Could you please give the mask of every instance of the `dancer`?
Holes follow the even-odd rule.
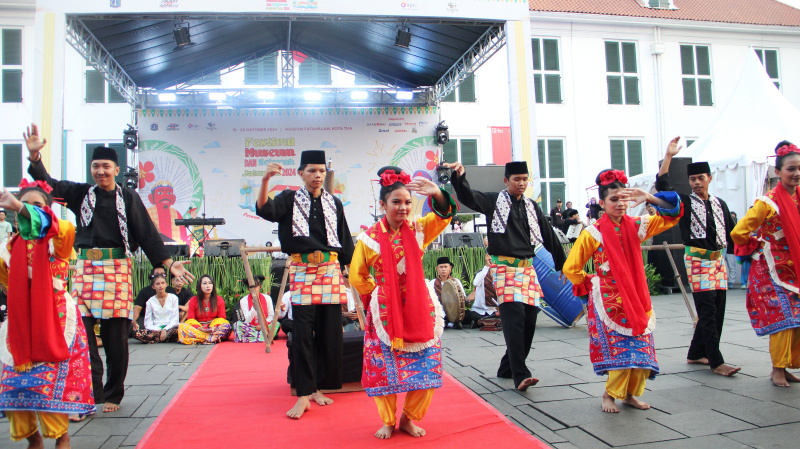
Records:
[[[498,301],[502,329],[507,349],[496,375],[501,378],[513,378],[515,387],[522,392],[540,380],[533,377],[525,362],[529,354],[535,331],[539,303],[542,293],[532,262],[535,245],[542,244],[552,255],[556,270],[560,271],[565,259],[564,251],[547,219],[535,201],[524,196],[529,181],[527,162],[508,162],[505,167],[504,182],[507,188],[499,193],[484,193],[470,189],[463,165],[459,163],[444,164],[454,170],[451,181],[459,201],[466,206],[486,216],[486,222],[490,224],[488,235],[489,246],[487,250],[492,259],[491,265]]]
[[[237,312],[239,319],[234,325],[235,342],[264,342],[263,335],[261,331],[262,327],[260,322],[252,295],[249,293],[241,298]],[[268,326],[271,324],[274,313],[273,304],[271,298],[267,295],[261,293],[261,286],[266,277],[258,275],[254,277],[254,287],[257,293]],[[246,277],[240,280],[246,285],[249,283]],[[274,332],[276,336],[281,325],[277,325]]]
[[[119,185],[114,181],[120,170],[117,151],[106,147],[96,147],[92,154],[90,170],[96,185],[52,179],[41,160],[40,152],[47,140],[39,140],[37,125],[33,125],[23,134],[29,153],[29,174],[36,180],[44,181],[53,188],[52,196],[61,198],[78,219],[75,241],[78,256],[71,294],[77,301],[85,328],[91,330],[100,320],[100,333],[106,357],[107,383],[103,384],[103,363],[100,357],[94,331],[87,332],[92,369],[92,380],[95,402],[103,405],[103,412],[117,411],[124,396],[129,357],[128,342],[133,312],[131,256],[140,246],[153,266],[162,265],[175,276],[191,280],[195,278],[183,267],[188,261],[175,262],[170,257],[137,192]]]
[[[226,311],[225,300],[217,294],[216,285],[210,275],[204,274],[199,278],[197,289],[197,295],[191,298],[187,304],[187,320],[178,326],[178,342],[189,345],[196,344],[217,344],[227,338],[231,331],[231,326],[226,317]]]
[[[398,167],[388,166],[379,170],[380,184],[380,205],[385,211],[385,217],[359,235],[350,271],[350,282],[361,295],[366,311],[362,382],[368,395],[375,399],[383,425],[374,435],[383,440],[391,437],[396,425],[396,393],[407,392],[399,425],[400,429],[415,437],[425,436],[425,430],[412,423],[423,418],[430,404],[434,389],[442,386],[441,347],[440,338],[444,328],[443,310],[430,286],[426,286],[422,266],[422,250],[443,232],[458,209],[452,198],[432,182],[421,177],[412,179]],[[410,192],[429,197],[428,201],[433,212],[417,220],[411,220],[412,198]],[[371,266],[375,272],[374,279],[370,274]]]
[[[649,409],[650,405],[635,398],[643,394],[646,379],[655,377],[659,370],[652,334],[657,321],[652,307],[640,249],[641,242],[676,225],[683,211],[678,195],[674,192],[660,192],[655,197],[642,190],[625,188],[627,178],[622,171],[605,169],[595,178],[599,189],[600,205],[606,212],[596,223],[586,228],[575,243],[563,268],[563,273],[573,284],[575,296],[589,295],[587,319],[590,339],[590,356],[596,375],[609,374],[601,405],[604,412],[619,413],[614,399],[622,399],[625,404],[640,409]],[[628,217],[626,213],[630,201],[634,206],[646,201],[656,206],[660,216]],[[588,275],[583,268],[591,257],[598,275]]]
[[[289,278],[293,320],[292,354],[295,373],[293,379],[298,398],[296,404],[286,413],[290,418],[299,419],[310,407],[310,399],[323,406],[331,404],[333,400],[323,395],[321,389],[341,389],[342,383],[343,334],[341,323],[341,304],[347,302],[340,266],[350,264],[354,246],[344,214],[342,201],[322,189],[326,174],[325,151],[302,151],[298,171],[304,185],[299,191],[286,190],[273,198],[269,198],[269,182],[271,178],[282,173],[283,167],[277,163],[270,163],[263,178],[257,202],[257,214],[266,220],[278,223],[278,233],[283,252],[290,254]]]
[[[179,300],[177,296],[167,292],[167,281],[165,272],[151,275],[151,285],[156,293],[146,301],[144,324],[144,329],[137,329],[133,337],[145,343],[174,342],[178,340],[179,310]]]
[[[725,363],[719,347],[725,312],[728,283],[728,273],[724,256],[725,247],[734,248],[730,234],[735,224],[732,220],[727,204],[721,199],[709,194],[708,190],[712,177],[709,164],[705,162],[694,162],[687,166],[688,179],[693,192],[689,195],[680,195],[680,201],[691,210],[678,221],[685,248],[684,262],[691,286],[698,319],[687,355],[687,363],[709,365],[714,374],[730,377],[742,369]],[[677,155],[682,147],[678,145],[679,137],[675,137],[669,144],[656,181],[656,191],[672,191],[668,172],[672,158]]]
[[[733,229],[732,238],[736,244],[736,256],[751,256],[752,260],[747,288],[746,303],[752,326],[758,336],[770,335],[769,348],[773,366],[771,374],[772,383],[780,387],[790,387],[789,382],[800,382],[800,378],[786,370],[800,368],[800,273],[800,217],[797,188],[800,183],[800,150],[788,141],[782,141],[776,148],[775,174],[780,178],[777,186],[765,195],[756,199],[755,203]],[[757,238],[749,235],[757,230]]]
[[[21,232],[11,239],[7,246],[0,248],[0,282],[8,291],[8,320],[0,325],[0,417],[4,414],[9,418],[11,440],[27,439],[30,447],[44,447],[43,438],[56,439],[56,448],[70,447],[68,414],[74,414],[74,419],[79,420],[96,410],[92,395],[90,365],[86,332],[76,304],[65,289],[75,232],[74,226],[66,220],[59,220],[50,208],[52,201],[50,186],[42,182],[29,183],[23,178],[18,201],[10,192],[1,190],[0,206],[17,212]]]

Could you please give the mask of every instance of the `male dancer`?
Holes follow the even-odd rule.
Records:
[[[726,247],[733,248],[733,242],[730,234],[735,225],[731,217],[727,204],[719,198],[709,195],[708,190],[712,177],[709,164],[705,162],[695,162],[687,166],[690,187],[693,191],[691,195],[680,195],[681,202],[685,205],[687,211],[681,218],[679,224],[681,235],[685,245],[685,254],[684,261],[691,286],[698,316],[698,320],[687,356],[687,363],[709,365],[715,374],[731,376],[742,368],[725,364],[719,346],[725,312],[727,284],[727,270],[722,249]],[[677,137],[670,142],[656,181],[656,189],[660,191],[671,190],[668,171],[672,159],[680,150]]]
[[[535,330],[539,302],[542,292],[531,261],[535,245],[542,244],[552,255],[556,269],[560,271],[566,258],[563,249],[547,219],[535,201],[524,196],[529,180],[527,163],[523,161],[506,163],[504,182],[507,189],[497,193],[484,193],[471,189],[465,175],[465,169],[461,163],[444,164],[453,170],[451,181],[459,201],[466,206],[485,215],[489,225],[488,236],[489,246],[487,251],[492,257],[491,267],[495,277],[495,288],[497,294],[502,328],[507,349],[496,375],[502,378],[513,378],[515,387],[522,392],[539,381],[531,376],[525,362],[530,350]]]
[[[134,190],[122,187],[114,181],[120,170],[116,151],[106,147],[95,147],[91,163],[91,174],[96,185],[52,179],[41,161],[40,151],[46,143],[46,139],[40,141],[37,126],[33,125],[24,134],[30,162],[28,173],[36,180],[46,181],[53,189],[52,195],[63,200],[65,204],[78,218],[75,241],[78,252],[72,295],[77,301],[88,336],[95,404],[104,404],[103,412],[117,411],[124,394],[124,384],[129,361],[128,342],[134,305],[132,290],[131,256],[140,246],[154,266],[163,265],[175,276],[189,282],[195,279],[183,266],[189,261],[176,262],[171,259],[139,196]],[[94,326],[100,319],[100,335],[105,349],[107,382],[103,384],[103,364],[98,351]]]
[[[453,264],[447,256],[437,258],[437,277],[428,282],[429,286],[433,287],[439,302],[443,305],[441,296],[442,294],[442,286],[444,282],[452,278],[461,291],[462,295],[466,298],[466,295],[461,281],[452,277],[451,275]],[[445,317],[445,323],[447,327],[454,327],[457,329],[462,329],[463,327],[461,322],[457,320],[456,322],[448,322]]]
[[[287,190],[269,199],[269,182],[272,177],[282,173],[283,167],[277,163],[270,163],[263,178],[257,202],[257,214],[264,219],[278,223],[278,233],[283,252],[290,255],[291,300],[293,315],[292,344],[295,385],[298,399],[294,407],[286,413],[290,418],[299,419],[310,407],[310,398],[320,405],[332,404],[332,400],[322,395],[321,389],[340,389],[342,384],[342,357],[343,345],[341,304],[348,301],[339,264],[349,265],[355,247],[344,215],[342,201],[322,189],[326,174],[325,151],[302,151],[298,172],[305,185],[298,191]]]

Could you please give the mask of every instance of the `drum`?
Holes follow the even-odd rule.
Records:
[[[569,281],[565,283],[558,279],[558,274],[555,270],[552,255],[541,245],[536,245],[533,263],[544,296],[541,310],[556,322],[565,327],[571,327],[584,315],[584,309],[582,301],[572,293],[572,285]]]
[[[460,287],[456,284],[457,280],[449,279],[442,283],[441,300],[447,322],[461,323],[464,318],[465,314],[466,299]]]

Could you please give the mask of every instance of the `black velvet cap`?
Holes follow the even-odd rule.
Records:
[[[113,149],[107,147],[99,146],[94,148],[92,157],[91,161],[98,160],[110,160],[118,165],[118,153]]]
[[[702,174],[710,174],[710,167],[708,162],[694,162],[687,165],[687,176],[690,176]]]
[[[448,257],[439,257],[437,260],[437,266],[443,264],[447,264],[451,265],[451,267],[455,265],[450,261]]]
[[[515,161],[506,163],[505,168],[505,178],[510,178],[511,175],[529,174],[527,163],[524,161]]]
[[[256,275],[258,276],[254,276],[254,281],[256,286],[261,285],[265,279],[265,277],[261,275]],[[248,284],[248,280],[246,277],[239,280],[244,284]]]
[[[320,164],[325,165],[326,163],[325,151],[321,150],[307,150],[301,152],[300,163],[299,165],[316,164]]]

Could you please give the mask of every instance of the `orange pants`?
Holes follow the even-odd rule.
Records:
[[[790,328],[770,335],[770,341],[769,348],[773,366],[776,368],[790,368],[795,369],[800,368],[800,328]]]
[[[420,421],[425,415],[432,399],[434,388],[422,390],[414,390],[407,393],[405,399],[403,407],[403,412],[411,421]],[[383,396],[375,396],[374,399],[378,408],[379,415],[386,426],[394,427],[396,423],[396,410],[397,394],[390,394]]]
[[[626,399],[628,395],[637,396],[641,396],[644,391],[646,380],[649,376],[651,370],[647,369],[629,368],[630,369],[614,370],[608,372],[608,378],[606,382],[606,391],[612,398],[619,399]]]
[[[11,439],[17,441],[27,438],[35,434],[40,429],[37,425],[37,415],[41,429],[41,433],[44,438],[56,439],[65,434],[68,430],[69,423],[67,414],[62,413],[44,412],[22,411],[4,411],[9,420]]]

